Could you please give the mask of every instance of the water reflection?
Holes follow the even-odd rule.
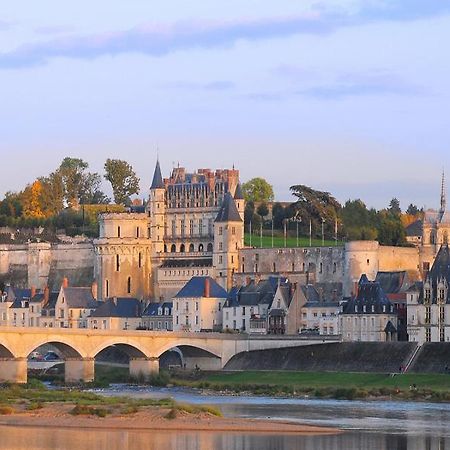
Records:
[[[0,427],[0,449],[15,450],[83,450],[89,448],[100,450],[242,450],[394,450],[450,450],[450,438],[430,436],[423,437],[380,433],[350,432],[341,435],[331,436],[293,436],[228,434],[203,432],[199,433],[152,432],[89,430],[40,429],[13,427]]]

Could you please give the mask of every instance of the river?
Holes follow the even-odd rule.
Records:
[[[302,399],[279,399],[259,397],[207,395],[186,389],[171,389],[137,388],[122,386],[113,386],[109,390],[96,391],[103,395],[125,395],[138,398],[150,398],[172,397],[181,402],[209,404],[219,406],[225,416],[295,421],[302,423],[335,427],[345,430],[343,434],[327,436],[294,436],[204,432],[174,432],[110,431],[94,430],[39,429],[14,427],[0,427],[0,449],[17,450],[78,450],[90,448],[104,450],[282,450],[450,450],[450,404],[445,404],[380,401],[349,401]]]

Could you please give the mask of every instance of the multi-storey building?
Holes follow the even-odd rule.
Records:
[[[187,173],[183,167],[175,168],[168,179],[163,179],[158,161],[155,169],[145,213],[108,213],[100,215],[100,238],[95,241],[96,265],[96,275],[99,285],[99,298],[115,297],[170,298],[193,276],[212,276],[226,289],[231,287],[233,273],[239,268],[239,250],[244,246],[244,231],[243,222],[245,205],[239,182],[239,172],[235,169],[217,170],[201,169],[194,173]]]
[[[430,271],[427,275],[423,283],[417,283],[407,292],[407,323],[409,340],[421,343],[428,342],[450,342],[450,251],[448,245],[442,245]]]
[[[360,281],[357,295],[347,302],[340,316],[340,327],[343,341],[369,341],[376,342],[397,341],[397,315],[394,306],[388,299],[379,282],[375,281],[374,282],[368,281],[367,277],[363,276]]]

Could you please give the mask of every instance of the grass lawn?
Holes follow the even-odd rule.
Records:
[[[393,388],[408,389],[413,384],[422,389],[431,389],[437,391],[450,391],[450,375],[440,374],[409,374],[397,375],[393,377],[388,374],[349,373],[281,372],[249,372],[245,372],[221,373],[205,375],[202,380],[216,384],[225,384],[229,386],[236,385],[262,385],[285,386],[301,388],[337,388],[341,387],[348,388]]]
[[[284,236],[274,236],[274,244],[273,244],[275,248],[283,248],[285,245],[284,240]],[[272,248],[272,236],[262,236],[262,248]],[[286,247],[291,248],[297,247],[297,237],[288,236],[286,243]],[[256,247],[260,247],[261,243],[260,234],[253,234],[251,241],[251,246]],[[298,244],[299,247],[309,247],[309,237],[300,236]],[[322,246],[322,239],[312,239],[312,247]],[[324,240],[324,246],[329,247],[335,247],[335,240]],[[250,234],[246,232],[244,241],[246,246],[250,246]],[[338,246],[343,245],[342,242],[338,242]]]

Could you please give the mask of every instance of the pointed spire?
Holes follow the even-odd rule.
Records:
[[[229,191],[225,195],[223,202],[215,222],[242,222],[241,216],[238,211],[234,200]]]
[[[446,209],[446,201],[445,182],[445,173],[443,169],[442,175],[441,194],[441,213],[444,213]]]
[[[151,189],[163,189],[165,188],[161,173],[160,162],[159,164],[159,159],[158,157],[154,173],[153,180],[151,185]]]
[[[237,200],[243,200],[244,198],[244,197],[241,185],[239,182],[238,184],[235,191],[234,199]]]

